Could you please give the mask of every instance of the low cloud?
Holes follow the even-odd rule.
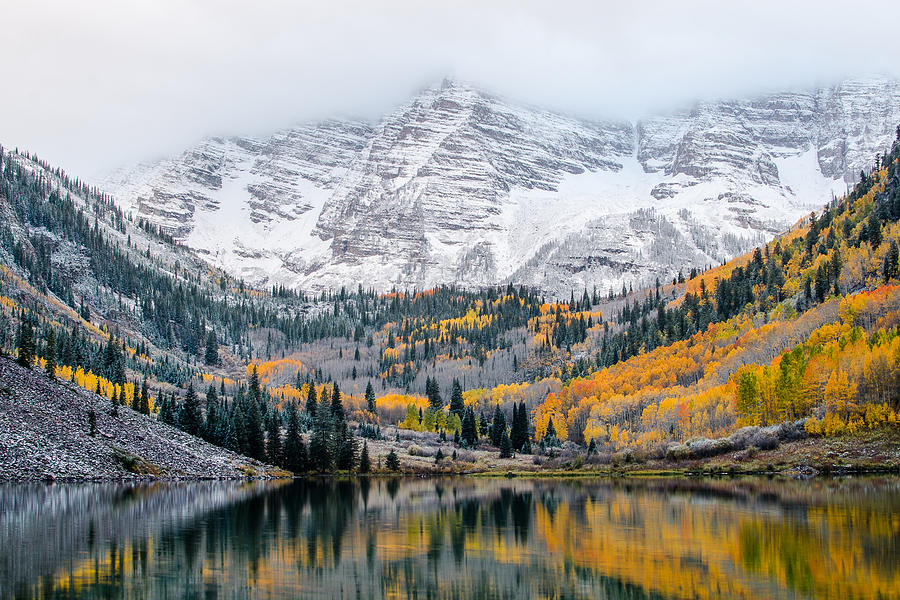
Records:
[[[118,165],[174,152],[206,135],[261,134],[301,121],[336,116],[376,119],[423,87],[450,75],[516,99],[589,118],[631,118],[681,107],[692,101],[832,83],[844,77],[877,73],[900,75],[892,2],[768,2],[474,2],[320,2],[197,0],[85,0],[75,3],[31,0],[4,6],[1,30],[5,52],[0,65],[0,144],[24,146],[80,175],[92,176]]]

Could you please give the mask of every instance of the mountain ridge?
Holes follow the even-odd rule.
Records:
[[[372,126],[360,121],[332,120],[285,129],[268,138],[209,138],[178,157],[112,175],[100,185],[117,197],[123,209],[164,229],[218,267],[259,286],[279,285],[315,291],[359,284],[385,291],[394,287],[425,288],[444,283],[474,287],[504,283],[526,284],[561,297],[574,287],[619,287],[624,283],[644,284],[671,277],[681,269],[719,263],[774,235],[845,187],[893,135],[893,124],[900,119],[900,84],[889,79],[869,78],[807,92],[787,92],[750,99],[698,103],[692,108],[632,123],[578,119],[509,101],[466,84],[450,81],[428,88]]]

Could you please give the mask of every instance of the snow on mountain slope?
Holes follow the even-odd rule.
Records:
[[[720,262],[768,238],[846,189],[877,151],[887,147],[900,120],[900,86],[896,81],[870,78],[812,91],[771,94],[751,99],[701,103],[688,110],[631,123],[584,121],[513,103],[451,80],[426,90],[374,125],[335,120],[286,130],[266,139],[209,139],[177,157],[115,173],[101,185],[137,216],[160,224],[213,263],[257,285],[281,284],[312,290],[344,286],[425,287],[445,282],[474,286],[512,281],[537,286],[551,293],[568,294],[569,287],[616,287],[670,277],[679,270]]]

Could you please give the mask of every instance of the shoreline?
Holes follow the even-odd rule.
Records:
[[[295,475],[243,476],[168,476],[136,475],[132,477],[89,477],[69,476],[30,478],[0,478],[0,485],[57,484],[94,483],[98,484],[121,483],[171,483],[230,482],[289,482],[299,480],[330,479],[441,478],[502,479],[661,479],[688,480],[708,478],[720,479],[725,478],[763,477],[802,480],[817,478],[890,475],[900,477],[900,466],[892,465],[881,466],[849,464],[845,465],[803,465],[781,470],[752,469],[726,470],[709,468],[699,469],[676,468],[666,469],[621,469],[617,468],[599,469],[507,470],[503,471],[491,470],[463,472],[445,471],[415,472],[374,472],[365,474],[344,472],[328,473],[311,473]]]

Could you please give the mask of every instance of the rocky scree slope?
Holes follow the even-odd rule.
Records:
[[[856,181],[875,153],[889,145],[900,117],[900,83],[874,77],[814,90],[768,94],[754,98],[701,103],[685,110],[632,123],[587,121],[513,103],[452,80],[426,90],[376,124],[338,120],[290,128],[265,139],[239,137],[208,139],[176,157],[115,172],[101,183],[130,213],[160,225],[214,264],[257,285],[283,285],[311,290],[361,284],[383,289],[453,283],[471,287],[508,282],[531,285],[565,296],[571,287],[651,283],[656,276],[667,279],[682,268],[712,264],[741,253],[787,227]]]
[[[6,358],[0,358],[0,480],[81,479],[124,479],[162,477],[173,478],[236,478],[274,474],[274,468],[209,444],[202,440],[121,406],[117,416],[112,416],[112,405],[110,401],[69,383],[51,379],[43,372],[25,369]],[[89,413],[92,408],[96,416],[96,436],[90,436]]]

